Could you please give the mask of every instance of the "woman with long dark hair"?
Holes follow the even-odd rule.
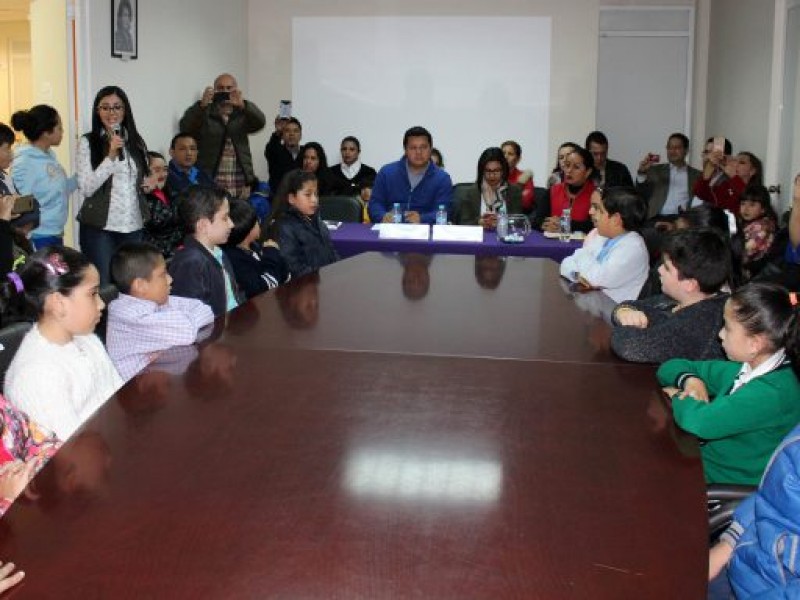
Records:
[[[476,179],[474,184],[457,190],[452,217],[452,223],[460,225],[480,225],[486,229],[495,230],[497,222],[497,216],[502,208],[507,214],[518,213],[522,210],[522,188],[517,185],[509,185],[508,180],[510,168],[503,150],[498,147],[491,147],[484,150],[480,156],[477,165]]]
[[[137,130],[128,97],[120,87],[106,86],[97,93],[92,108],[92,129],[80,139],[77,156],[77,173],[79,187],[85,198],[77,217],[80,223],[80,248],[97,268],[100,274],[101,285],[109,282],[109,263],[115,248],[127,241],[142,241],[143,224],[149,214],[143,187],[152,187],[147,158],[147,146]]]

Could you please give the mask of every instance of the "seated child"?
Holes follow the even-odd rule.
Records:
[[[197,166],[198,150],[197,141],[191,133],[181,132],[172,137],[169,153],[171,158],[169,164],[166,188],[168,195],[173,199],[191,185],[200,185],[208,187],[215,187],[215,183],[210,176]]]
[[[777,216],[772,206],[769,192],[764,186],[747,186],[740,197],[740,217],[743,224],[744,248],[743,265],[751,277],[757,274],[760,269],[762,261],[768,254],[772,247],[777,229]]]
[[[165,258],[170,259],[183,237],[183,227],[178,218],[174,197],[170,197],[164,189],[167,178],[167,167],[163,156],[156,152],[148,152],[148,156],[150,171],[154,178],[155,187],[147,193],[146,198],[150,212],[150,216],[144,224],[144,240],[158,248]]]
[[[226,242],[233,226],[229,216],[229,201],[226,193],[223,189],[198,186],[189,186],[178,201],[179,216],[187,232],[182,247],[178,249],[168,268],[169,273],[173,279],[173,295],[198,299],[211,307],[215,317],[221,316],[238,305],[242,299],[230,263],[219,246]]]
[[[214,321],[214,315],[209,306],[196,299],[170,296],[171,277],[167,271],[166,263],[158,248],[146,243],[125,243],[117,249],[111,260],[111,276],[120,293],[119,297],[110,303],[108,309],[107,349],[121,377],[126,381],[138,373],[162,351],[174,346],[181,346],[195,343],[199,329]]]
[[[65,247],[45,247],[33,254],[19,272],[19,282],[24,288],[25,299],[37,316],[37,322],[25,336],[7,371],[4,392],[14,407],[25,412],[36,422],[65,440],[109,398],[123,384],[100,340],[93,333],[105,304],[99,295],[99,273],[93,264],[78,251]]]
[[[727,295],[720,290],[730,277],[731,264],[729,247],[720,234],[710,229],[678,231],[666,237],[662,249],[662,263],[658,270],[663,293],[649,298],[618,304],[612,315],[613,328],[610,345],[618,356],[628,361],[661,363],[671,358],[685,358],[693,360],[725,358],[717,335],[723,323],[723,310]]]
[[[646,206],[640,195],[633,188],[617,187],[595,190],[592,195],[590,212],[595,228],[588,236],[583,246],[561,263],[560,274],[572,281],[576,281],[589,289],[601,289],[615,302],[636,299],[648,275],[649,261],[648,251],[642,238],[636,231],[643,222],[646,212]]]
[[[798,569],[796,548],[800,533],[800,470],[800,426],[793,429],[773,454],[758,489],[736,508],[732,524],[709,553],[709,584],[710,597],[731,597],[731,587],[737,598],[797,598],[800,593],[800,573]]]
[[[271,240],[260,243],[261,230],[255,209],[246,200],[232,199],[230,203],[230,216],[234,225],[227,242],[223,246],[223,250],[231,263],[238,285],[248,299],[256,295],[274,288],[286,282],[291,277],[286,264],[275,242]]]
[[[724,326],[720,333],[723,348],[729,360],[697,361],[674,359],[665,362],[657,372],[658,380],[671,400],[675,422],[680,427],[704,441],[701,450],[706,482],[711,483],[754,485],[758,483],[770,456],[786,433],[800,421],[800,386],[796,374],[800,364],[798,337],[799,326],[787,291],[779,285],[766,283],[751,283],[735,291],[727,301],[724,310]]]
[[[322,267],[337,261],[339,257],[331,242],[327,227],[320,218],[318,208],[317,180],[315,174],[299,170],[295,170],[287,174],[282,181],[274,204],[270,221],[272,229],[270,237],[278,241],[281,253],[285,260],[293,277],[297,277],[318,270]]]

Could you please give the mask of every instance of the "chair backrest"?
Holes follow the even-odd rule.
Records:
[[[358,223],[362,222],[362,207],[361,203],[357,198],[350,196],[322,196],[320,199],[320,217],[325,220]]]
[[[102,313],[101,318],[95,329],[95,333],[105,345],[108,314],[108,304],[119,296],[119,291],[114,284],[106,284],[99,289],[99,295],[106,305]]]
[[[4,327],[0,329],[0,389],[4,384],[4,380],[6,372],[12,361],[23,339],[32,326],[31,322],[17,322]]]
[[[453,185],[452,189],[453,193],[452,198],[452,203],[450,209],[450,216],[457,215],[459,207],[465,196],[466,191],[474,185],[474,183],[468,182],[461,182]]]

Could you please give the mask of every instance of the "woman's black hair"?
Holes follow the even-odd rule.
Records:
[[[0,123],[0,145],[7,144],[12,147],[15,141],[15,135],[12,129],[7,125],[3,123]]]
[[[587,176],[587,180],[591,179],[595,179],[597,172],[594,163],[594,159],[591,153],[586,149],[580,146],[575,146],[574,151],[570,154],[578,154],[581,158],[584,165],[589,172],[589,175]]]
[[[303,145],[301,156],[304,157],[306,151],[310,149],[315,151],[319,160],[317,171],[314,173],[325,173],[328,169],[327,157],[323,147],[317,142],[312,141]]]
[[[439,162],[438,167],[442,169],[446,168],[445,167],[443,156],[442,154],[437,148],[433,147],[432,149],[431,147],[431,155],[437,157]]]
[[[304,184],[310,181],[318,181],[316,174],[298,169],[294,169],[285,175],[281,181],[273,203],[271,212],[267,219],[267,238],[277,240],[279,235],[280,221],[283,216],[290,210],[290,205],[288,201],[288,196],[297,194],[302,188]]]
[[[56,109],[48,105],[41,104],[32,107],[28,110],[21,110],[14,113],[11,118],[11,125],[17,131],[22,131],[26,138],[31,142],[37,141],[42,135],[51,131],[59,124],[60,118]]]
[[[93,264],[79,251],[63,246],[47,246],[32,254],[16,274],[18,280],[11,274],[0,285],[0,305],[3,315],[3,322],[9,321],[8,316],[13,316],[12,320],[24,316],[34,320],[43,314],[46,299],[51,293],[58,292],[66,296],[70,295],[73,289],[82,283],[87,269]]]
[[[225,245],[227,247],[235,247],[245,240],[257,222],[257,213],[250,203],[246,200],[235,198],[230,199],[230,218],[233,223],[233,227]]]
[[[112,95],[118,96],[124,107],[124,116],[121,122],[121,133],[125,139],[125,147],[136,164],[139,180],[150,173],[147,158],[147,147],[136,127],[135,121],[127,94],[119,86],[105,86],[96,93],[92,108],[92,129],[84,136],[89,141],[91,165],[95,170],[108,154],[109,142],[108,136],[100,118],[98,108],[102,99]]]
[[[347,136],[342,139],[340,143],[340,147],[347,142],[352,142],[356,147],[359,153],[361,152],[361,145],[359,140],[354,136]]]
[[[503,172],[502,182],[507,182],[509,174],[509,166],[501,147],[489,147],[483,151],[478,160],[477,168],[476,184],[480,190],[483,180],[485,167],[490,162],[500,162]]]
[[[742,154],[748,158],[755,170],[755,174],[752,175],[748,182],[748,185],[763,186],[763,165],[761,160],[752,153],[747,151],[739,152],[740,157]]]
[[[754,282],[741,287],[731,295],[730,302],[735,320],[740,323],[749,335],[764,335],[769,343],[772,353],[784,347],[787,355],[796,374],[800,374],[800,333],[798,323],[797,309],[793,306],[789,293],[783,286],[774,283]]]

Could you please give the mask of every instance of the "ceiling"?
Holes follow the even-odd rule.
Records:
[[[30,0],[3,0],[0,3],[0,21],[27,21],[30,9]]]

